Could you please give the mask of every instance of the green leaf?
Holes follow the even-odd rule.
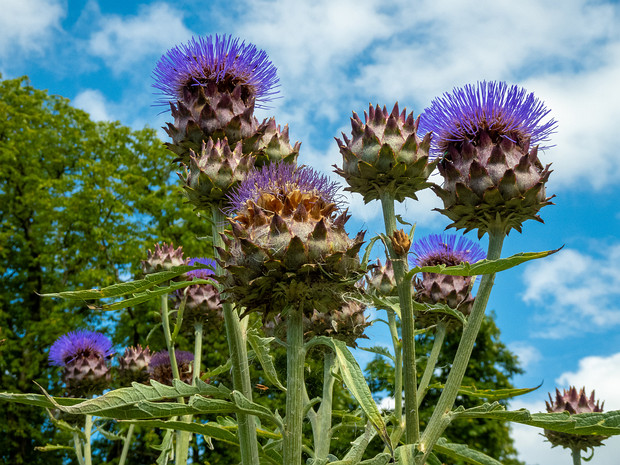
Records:
[[[412,301],[413,308],[418,312],[439,313],[450,315],[460,321],[464,326],[466,323],[466,318],[463,313],[444,304],[425,304],[414,301]]]
[[[284,429],[283,423],[266,407],[253,402],[249,400],[241,393],[237,391],[232,391],[231,396],[236,405],[241,412],[256,416],[262,419],[265,419],[275,424],[282,430]]]
[[[129,294],[134,294],[143,291],[163,282],[168,281],[189,271],[197,269],[204,269],[206,265],[185,265],[173,267],[169,270],[147,275],[144,279],[111,285],[102,289],[96,289],[73,291],[66,291],[55,293],[41,294],[42,297],[58,297],[70,300],[88,300],[119,297]],[[212,281],[207,282],[212,284]]]
[[[276,370],[274,365],[272,356],[270,354],[270,344],[275,338],[271,337],[267,338],[261,337],[255,329],[252,329],[247,332],[248,341],[252,347],[264,371],[265,375],[271,384],[272,384],[285,393],[286,389],[281,383],[278,378]]]
[[[217,387],[198,380],[195,386],[191,386],[175,379],[171,387],[151,380],[151,385],[147,386],[137,383],[132,383],[132,387],[117,389],[98,397],[69,405],[64,405],[56,398],[51,397],[43,390],[45,395],[54,407],[70,414],[86,414],[112,417],[111,411],[118,411],[122,412],[124,408],[136,405],[144,407],[149,405],[148,402],[164,400],[164,399],[202,395],[223,398],[228,397],[228,390],[222,386]],[[118,418],[128,418],[124,415]]]
[[[206,372],[201,375],[201,380],[205,381],[209,378],[214,377],[224,372],[226,372],[230,370],[232,366],[232,360],[228,359],[226,363],[212,370]]]
[[[400,214],[396,214],[395,217],[396,220],[402,225],[410,226],[414,227],[414,225],[404,220]]]
[[[380,237],[378,236],[374,236],[369,242],[366,248],[365,247],[365,252],[361,262],[362,265],[365,266],[368,264],[369,258],[373,247],[375,243]]]
[[[338,361],[340,374],[348,390],[358,402],[370,422],[389,449],[392,450],[392,444],[384,421],[374,400],[360,368],[357,362],[343,341],[339,341],[327,337],[322,336],[315,338],[316,343],[324,344],[331,348],[334,352]]]
[[[453,418],[491,418],[506,421],[510,421],[541,428],[573,434],[592,434],[609,436],[620,435],[620,410],[606,412],[586,413],[571,415],[567,412],[557,413],[531,413],[525,409],[513,411],[506,411],[504,407],[495,401],[491,404],[487,403],[471,409],[458,408],[452,412]]]
[[[405,279],[410,280],[416,274],[422,272],[426,272],[458,276],[470,276],[488,274],[500,272],[511,268],[531,260],[543,258],[558,252],[561,248],[553,250],[541,252],[519,253],[507,258],[492,260],[485,259],[472,264],[465,263],[454,266],[447,266],[443,264],[434,266],[414,267],[406,274]]]
[[[395,357],[392,355],[387,347],[379,346],[375,346],[371,347],[367,347],[369,348],[362,347],[358,347],[358,349],[377,354],[388,358],[393,361],[395,361]]]
[[[89,308],[94,309],[108,311],[116,310],[125,308],[149,301],[156,297],[166,294],[169,294],[175,291],[192,285],[203,284],[212,284],[212,281],[203,279],[196,279],[189,281],[172,282],[167,287],[156,287],[153,289],[148,289],[143,292],[135,294],[133,297],[109,304],[104,304],[99,306],[93,305],[89,305]]]
[[[0,400],[5,400],[10,402],[47,408],[56,408],[56,404],[67,406],[75,405],[85,401],[87,399],[72,398],[58,397],[54,398],[55,403],[51,402],[47,396],[39,394],[34,394],[8,393],[0,393]]]
[[[477,398],[483,398],[489,400],[497,400],[515,397],[532,392],[540,388],[541,385],[531,388],[520,388],[500,389],[496,390],[490,389],[485,390],[483,389],[478,389],[474,386],[461,386],[458,392],[459,394]],[[428,387],[434,389],[443,389],[446,385],[439,383],[434,383]]]
[[[36,445],[35,450],[43,452],[47,452],[61,450],[65,450],[74,451],[74,448],[70,446],[60,445],[54,445],[48,444],[44,446],[37,446]]]
[[[461,444],[456,444],[450,443],[443,438],[440,438],[433,448],[433,450],[456,460],[462,460],[470,464],[477,465],[502,465],[500,462],[492,458],[481,452],[471,449],[467,445]]]
[[[144,426],[154,428],[167,429],[171,430],[186,431],[213,438],[220,441],[234,445],[239,445],[239,442],[235,434],[214,422],[210,422],[205,424],[195,423],[194,422],[190,423],[179,421],[149,420],[131,421],[135,426]]]

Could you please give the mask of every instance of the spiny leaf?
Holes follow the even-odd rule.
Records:
[[[265,375],[271,384],[272,384],[285,393],[286,389],[281,383],[278,378],[276,370],[273,362],[273,358],[269,352],[270,350],[269,345],[274,339],[273,337],[269,338],[261,337],[255,329],[252,329],[247,332],[248,341],[252,347],[264,371]]]
[[[526,394],[534,391],[541,387],[542,383],[540,385],[532,388],[521,388],[499,389],[495,390],[491,389],[478,389],[474,386],[461,386],[458,392],[459,394],[477,398],[483,398],[489,400],[495,400],[511,398]],[[435,383],[429,386],[429,389],[443,389],[446,385],[439,383]]]
[[[605,412],[586,413],[571,415],[567,412],[555,413],[531,413],[525,409],[513,411],[507,411],[499,403],[495,402],[491,404],[487,403],[471,409],[458,408],[452,412],[453,418],[491,418],[506,421],[511,421],[536,427],[573,434],[592,434],[609,436],[620,435],[620,410]]]
[[[47,408],[56,408],[56,404],[50,401],[47,396],[39,394],[8,393],[0,393],[0,400],[5,400],[11,402]],[[87,399],[57,397],[54,399],[57,404],[65,406],[71,406],[85,401]]]
[[[522,253],[516,254],[510,257],[501,259],[493,260],[484,259],[472,264],[465,263],[454,266],[439,265],[419,267],[412,268],[406,275],[405,279],[412,279],[415,274],[423,272],[435,273],[456,276],[470,276],[497,273],[511,268],[531,260],[543,258],[558,252],[561,248],[549,251]]]
[[[371,347],[367,347],[369,348],[362,347],[358,347],[359,349],[386,357],[393,361],[395,361],[395,359],[393,355],[392,355],[387,347],[379,346],[375,346]]]
[[[444,438],[440,438],[432,449],[451,458],[457,460],[462,460],[470,464],[477,465],[502,465],[500,462],[491,457],[490,457],[483,453],[469,448],[467,445],[450,443]]]
[[[168,281],[189,271],[194,270],[208,268],[203,264],[198,265],[185,265],[173,267],[169,270],[147,275],[145,278],[139,280],[111,285],[102,289],[96,289],[73,291],[65,291],[54,293],[42,294],[41,297],[58,297],[70,300],[88,300],[118,297],[129,294],[134,294],[143,291],[163,282]]]
[[[466,318],[463,313],[444,304],[439,303],[435,304],[425,304],[414,301],[412,303],[414,309],[419,312],[438,313],[446,314],[451,316],[459,320],[464,326],[466,323]]]

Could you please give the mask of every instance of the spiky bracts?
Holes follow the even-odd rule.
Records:
[[[120,386],[129,386],[132,382],[147,383],[149,379],[149,375],[148,368],[151,357],[149,347],[143,348],[140,345],[126,348],[123,356],[118,357],[119,366],[118,369]]]
[[[396,293],[396,284],[392,261],[387,258],[385,266],[382,265],[380,260],[377,260],[377,264],[371,269],[370,274],[367,278],[368,287],[378,292],[382,295],[390,295]]]
[[[357,339],[368,337],[364,335],[364,330],[372,324],[366,319],[365,312],[366,306],[356,301],[348,300],[341,307],[331,312],[320,312],[316,310],[306,313],[303,318],[304,341],[307,342],[317,336],[327,336],[344,342],[351,347],[357,347]],[[287,326],[285,316],[278,314],[266,321],[263,327],[267,336],[275,336],[286,342]]]
[[[154,251],[148,250],[146,260],[141,261],[143,273],[148,274],[170,270],[172,267],[185,265],[186,261],[183,257],[183,250],[181,246],[175,249],[172,244],[161,243],[163,244],[155,244]]]
[[[222,265],[228,272],[223,281],[228,295],[249,312],[254,311],[262,313],[265,319],[272,311],[278,313],[287,305],[303,306],[306,314],[311,314],[315,309],[320,312],[330,312],[342,305],[342,294],[356,291],[355,285],[362,273],[358,253],[363,243],[363,232],[351,241],[343,227],[349,217],[346,212],[338,213],[337,185],[308,167],[298,168],[284,164],[272,165],[257,171],[241,184],[231,199],[231,211],[232,237],[224,236],[227,249],[218,249]]]
[[[408,198],[417,199],[416,192],[430,186],[427,180],[437,162],[429,162],[429,152],[432,134],[428,133],[421,139],[418,135],[419,117],[414,119],[413,113],[406,114],[406,108],[400,114],[397,102],[390,113],[384,108],[369,106],[368,113],[364,112],[365,122],[354,112],[351,119],[352,135],[351,140],[343,133],[344,144],[340,139],[336,138],[343,160],[343,168],[336,167],[336,173],[343,177],[349,185],[345,190],[360,193],[366,203],[380,198],[382,192],[390,192],[398,202]]]
[[[584,386],[579,392],[573,385],[567,390],[563,390],[562,394],[556,387],[556,395],[554,400],[549,393],[549,402],[545,401],[546,405],[547,411],[551,413],[568,412],[573,415],[574,414],[597,412],[602,412],[604,403],[599,405],[599,401],[595,401],[595,394],[593,390],[589,397],[586,395]],[[587,449],[603,445],[602,441],[608,437],[599,435],[576,435],[568,433],[557,432],[549,430],[544,430],[544,434],[552,445],[552,447],[561,446],[568,449],[586,451]]]
[[[63,367],[63,380],[67,387],[67,394],[76,397],[87,397],[100,393],[109,386],[110,376],[109,359],[113,354],[111,341],[101,333],[88,331],[75,331],[62,336],[56,340],[50,349],[49,360],[52,365]]]
[[[163,384],[172,385],[173,375],[169,352],[165,349],[152,355],[148,368],[150,377],[155,380]],[[190,352],[179,350],[175,350],[176,359],[179,372],[180,380],[188,384],[192,382],[194,355]]]
[[[444,208],[438,210],[454,222],[448,226],[468,230],[477,229],[480,238],[493,225],[499,225],[506,234],[512,229],[521,231],[524,220],[533,219],[543,222],[537,213],[543,206],[551,204],[551,197],[546,197],[545,184],[550,174],[549,165],[544,168],[538,157],[538,144],[546,140],[556,127],[555,120],[543,121],[549,112],[543,103],[520,87],[508,85],[502,82],[483,82],[476,85],[468,85],[434,100],[421,116],[420,128],[434,133],[432,153],[439,159],[439,170],[444,179],[444,185],[432,187],[444,203]]]
[[[413,246],[413,257],[411,261],[412,266],[431,266],[440,265],[453,266],[463,263],[474,263],[487,257],[478,244],[463,237],[458,237],[453,234],[433,234],[416,241]],[[444,304],[453,309],[460,310],[466,317],[470,314],[474,299],[470,292],[476,278],[471,277],[454,276],[423,272],[421,280],[418,276],[414,278],[414,285],[415,291],[414,300],[421,303],[436,304]],[[457,318],[440,313],[419,311],[416,314],[416,327],[429,327],[443,320],[449,329],[457,328]]]

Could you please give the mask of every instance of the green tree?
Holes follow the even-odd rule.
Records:
[[[475,386],[480,389],[506,389],[515,387],[509,382],[514,375],[523,373],[517,357],[500,341],[500,331],[495,324],[493,315],[487,315],[484,320],[473,351],[462,385]],[[516,458],[516,454],[508,423],[481,419],[470,419],[453,422],[445,432],[445,437],[452,442],[466,444],[473,448],[499,460],[505,465],[517,465],[522,464]],[[373,393],[393,396],[394,374],[392,365],[382,357],[378,356],[366,366],[366,377]],[[447,335],[439,358],[432,383],[445,381],[460,340],[460,332],[456,331]],[[439,389],[430,389],[421,406],[420,412],[421,428],[424,428],[441,393]],[[418,337],[416,351],[419,356],[430,353],[434,338],[430,333]],[[466,409],[480,404],[482,400],[460,395],[457,399],[457,405],[463,405]],[[420,378],[425,366],[423,361],[418,372]],[[508,401],[499,401],[506,405]]]
[[[43,298],[38,294],[70,289],[100,287],[138,275],[140,260],[155,242],[166,241],[185,245],[186,256],[202,256],[209,247],[195,237],[208,235],[211,227],[184,204],[176,184],[171,154],[165,150],[152,129],[132,130],[116,122],[93,122],[86,113],[71,106],[68,100],[31,87],[27,78],[0,81],[0,243],[0,340],[6,340],[0,347],[0,391],[31,392],[36,390],[33,380],[60,396],[58,370],[51,370],[47,361],[48,348],[61,334],[88,326],[111,334],[121,320],[115,343],[143,343],[147,327],[148,307],[104,315],[83,305]],[[15,464],[62,463],[59,453],[42,454],[33,448],[57,440],[43,410],[15,404],[3,404],[0,425],[0,462]]]

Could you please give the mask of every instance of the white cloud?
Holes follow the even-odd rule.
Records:
[[[620,243],[610,247],[600,256],[593,256],[571,249],[564,249],[552,256],[535,262],[527,266],[523,273],[525,291],[522,297],[525,302],[538,304],[544,311],[536,315],[541,337],[558,338],[590,331],[606,330],[620,324],[620,307],[618,303],[620,296]]]
[[[587,357],[580,360],[578,370],[574,372],[565,372],[556,379],[557,387],[561,390],[573,385],[579,388],[585,385],[587,391],[596,390],[596,399],[605,399],[605,411],[620,409],[620,392],[617,388],[620,384],[620,352],[606,357]],[[512,423],[512,434],[520,460],[525,461],[527,465],[563,465],[570,462],[570,451],[557,447],[552,449],[550,445],[541,434],[540,429],[514,423]],[[605,446],[596,449],[591,465],[617,465],[620,454],[620,436],[616,436],[604,441]],[[544,400],[524,402],[521,398],[516,398],[511,404],[511,409],[525,408],[532,412],[542,412],[546,411]]]
[[[90,114],[91,118],[96,121],[108,121],[113,119],[110,115],[107,107],[108,105],[104,96],[101,91],[93,89],[86,89],[78,94],[73,100],[72,103],[74,107],[79,108]]]
[[[52,34],[61,29],[61,21],[66,14],[63,2],[56,0],[0,0],[0,56],[4,56],[14,52],[27,53],[31,52],[42,53],[50,44]]]
[[[542,359],[542,355],[538,349],[534,346],[526,342],[522,341],[519,341],[508,344],[509,350],[517,356],[522,368],[526,370],[531,366],[535,364]]]
[[[140,7],[138,16],[123,17],[116,15],[109,15],[101,18],[99,27],[90,37],[88,46],[90,53],[103,59],[114,72],[121,72],[130,70],[134,64],[150,56],[157,57],[164,53],[168,48],[187,41],[191,36],[191,31],[183,24],[183,14],[165,3],[156,3]]]

